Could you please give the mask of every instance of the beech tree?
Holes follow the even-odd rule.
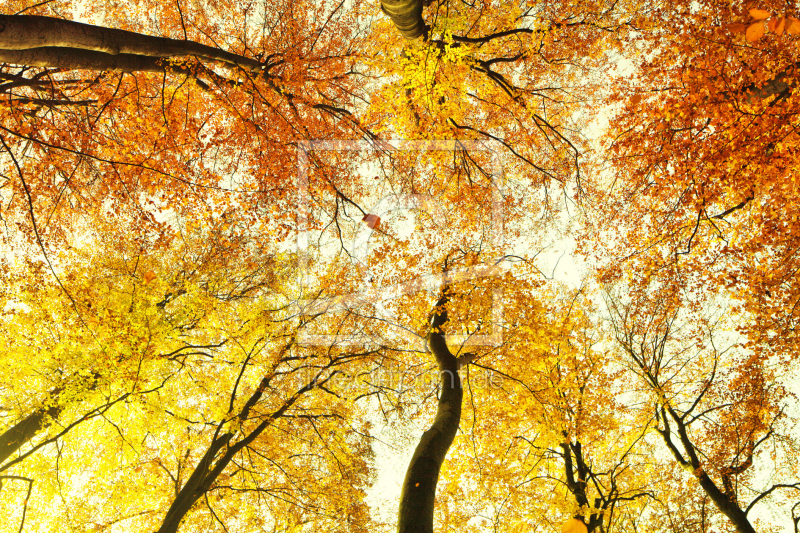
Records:
[[[742,350],[740,346],[725,347],[724,319],[698,318],[691,326],[684,317],[687,312],[660,301],[640,315],[643,299],[625,304],[613,298],[610,302],[618,344],[630,359],[634,370],[652,392],[656,431],[678,465],[691,474],[710,500],[738,532],[757,532],[751,512],[756,505],[786,490],[788,499],[793,499],[800,487],[793,468],[787,464],[796,453],[792,437],[793,423],[786,415],[789,403],[785,386],[779,376],[779,369]],[[773,475],[761,480],[755,472],[765,460],[769,463]],[[798,518],[791,508],[792,519]]]
[[[83,221],[108,214],[135,218],[139,223],[170,233],[159,212],[164,210],[202,222],[226,213],[250,224],[264,224],[275,240],[285,237],[294,218],[286,203],[296,183],[295,139],[349,138],[366,133],[348,109],[363,93],[353,65],[358,56],[350,49],[360,38],[352,21],[358,14],[358,6],[345,13],[319,5],[288,4],[264,6],[256,16],[260,23],[246,24],[248,13],[237,9],[153,5],[162,35],[144,33],[140,25],[127,29],[85,24],[54,17],[53,6],[43,5],[17,15],[3,15],[2,30],[4,108],[2,129],[7,194],[6,217],[14,216],[21,234],[34,243],[46,229],[37,227],[37,220],[47,219],[47,235],[40,244],[57,249],[65,235],[92,227]],[[242,52],[232,52],[208,38],[223,29],[230,30],[223,43]],[[113,24],[137,18],[118,16]],[[206,43],[189,39],[191,32]],[[316,194],[315,182],[307,193]],[[297,9],[289,20],[283,16]]]
[[[3,514],[21,528],[46,528],[56,499],[66,508],[80,501],[80,511],[67,519],[76,526],[87,519],[106,528],[125,520],[128,526],[176,532],[180,524],[201,524],[206,517],[197,515],[196,503],[202,503],[211,517],[229,506],[222,492],[273,493],[276,501],[258,503],[257,498],[244,498],[254,505],[240,524],[281,524],[315,523],[327,529],[352,531],[370,527],[362,501],[368,455],[363,428],[342,432],[341,420],[350,425],[345,404],[317,403],[309,398],[350,363],[369,357],[371,352],[336,353],[296,347],[297,324],[270,307],[281,307],[280,267],[263,256],[262,271],[234,271],[216,247],[220,240],[187,235],[178,249],[162,248],[159,253],[143,253],[141,239],[133,239],[126,251],[119,241],[90,244],[92,259],[81,269],[68,268],[61,277],[78,300],[71,303],[41,265],[39,279],[13,279],[5,301],[16,309],[4,322],[5,355],[3,365],[11,379],[4,388],[4,399],[18,403],[4,414],[4,420],[20,420],[3,433],[4,457],[0,472],[5,493]],[[78,471],[105,497],[84,499],[70,488]],[[317,473],[316,480],[295,491],[291,486],[301,470]],[[316,434],[337,423],[337,444]],[[125,472],[127,490],[115,485],[111,471]],[[79,458],[91,448],[99,457],[90,465]],[[284,424],[295,428],[292,438],[264,434],[285,431]],[[21,486],[35,497],[18,501],[16,492]],[[337,460],[344,449],[360,456]],[[291,447],[303,446],[304,453],[294,457]],[[332,508],[348,503],[348,510],[332,513]],[[52,383],[60,384],[58,394],[51,391]],[[287,509],[281,506],[280,499],[292,502]],[[225,252],[237,250],[232,242]],[[312,433],[297,431],[306,426]]]
[[[765,3],[749,6],[712,2],[673,4],[643,20],[632,44],[645,56],[630,81],[620,80],[611,98],[622,107],[607,138],[608,156],[614,178],[612,187],[601,181],[596,184],[598,228],[617,222],[623,233],[612,253],[631,259],[630,270],[646,288],[652,279],[662,279],[665,286],[689,282],[736,297],[750,314],[742,324],[757,351],[788,358],[794,352],[797,291],[795,284],[795,244],[793,167],[795,98],[793,73],[798,26],[793,12],[783,5]],[[636,224],[622,224],[623,220],[636,220]]]

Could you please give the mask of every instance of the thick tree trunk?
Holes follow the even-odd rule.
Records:
[[[162,58],[128,54],[113,55],[101,52],[71,48],[45,47],[21,50],[14,50],[0,49],[0,63],[17,65],[67,69],[71,70],[76,69],[130,72],[160,72],[165,70]]]
[[[0,471],[3,470],[2,464],[23,445],[30,440],[41,430],[49,425],[51,421],[61,413],[62,406],[55,404],[49,407],[43,407],[36,410],[25,418],[8,429],[0,435]],[[57,400],[60,389],[50,394],[52,399]]]
[[[398,524],[398,533],[432,533],[436,487],[438,482],[439,473],[447,452],[456,435],[460,420],[463,391],[458,373],[458,359],[448,350],[441,327],[447,320],[447,311],[442,309],[448,299],[446,287],[444,294],[437,303],[438,310],[434,317],[428,347],[435,357],[439,368],[441,390],[435,419],[431,427],[422,435],[409,465],[402,488]]]
[[[218,476],[230,462],[238,449],[232,453],[232,449],[227,447],[233,435],[229,432],[223,435],[215,437],[204,455],[170,506],[157,533],[173,533],[177,532],[181,522],[194,505],[209,489]],[[225,448],[225,452],[217,459],[217,454]]]
[[[415,40],[423,37],[425,32],[425,26],[422,16],[423,0],[381,0],[381,5],[382,9],[390,18],[402,36],[409,40]]]
[[[91,370],[88,378],[75,375],[69,383],[55,388],[50,391],[43,407],[38,408],[22,420],[0,434],[0,472],[4,469],[3,464],[12,454],[19,450],[22,445],[34,438],[37,433],[46,428],[60,415],[64,408],[63,394],[68,387],[74,394],[66,394],[71,398],[71,402],[75,401],[85,392],[94,390],[98,385],[101,375]]]
[[[21,54],[13,61],[0,57],[1,60],[11,63],[59,68],[100,68],[112,70],[153,70],[152,66],[147,68],[143,65],[155,65],[157,58],[192,56],[206,60],[219,61],[251,70],[259,70],[264,66],[256,60],[192,41],[153,36],[122,30],[97,26],[43,16],[11,15],[0,15],[0,47],[5,58],[15,57],[11,51]],[[81,58],[75,60],[79,65],[81,61],[97,66],[85,67],[71,67],[65,62],[70,60],[66,54],[74,54],[78,50],[86,51]],[[106,56],[123,56],[116,64],[116,68],[103,67],[103,61],[111,62]],[[143,64],[142,68],[132,69],[134,58],[125,56],[135,56]],[[37,63],[25,62],[24,58]],[[53,61],[46,64],[48,58]],[[149,62],[143,58],[152,58]],[[65,51],[59,55],[58,50]]]

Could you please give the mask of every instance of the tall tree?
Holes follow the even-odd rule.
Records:
[[[297,346],[298,319],[286,307],[285,266],[272,260],[234,231],[225,232],[227,247],[220,250],[221,236],[186,229],[181,240],[146,254],[141,233],[124,243],[111,231],[112,242],[87,242],[73,252],[87,259],[82,266],[70,265],[60,274],[75,301],[63,297],[64,292],[41,265],[39,279],[15,278],[5,302],[16,310],[4,320],[6,350],[2,363],[10,379],[3,389],[4,405],[17,404],[3,416],[12,425],[3,435],[7,458],[0,467],[4,515],[22,528],[46,528],[53,516],[60,516],[72,527],[83,528],[87,523],[172,531],[212,521],[225,527],[291,527],[310,522],[325,530],[367,531],[370,523],[362,498],[368,481],[368,429],[349,414],[352,404],[328,400],[331,380],[344,370],[374,355],[368,351],[335,351]],[[79,476],[105,496],[103,500],[81,494]],[[21,501],[13,493],[26,479],[33,491]],[[5,439],[31,427],[36,416],[39,424],[21,439]],[[236,507],[250,514],[240,522],[233,517]],[[312,471],[317,477],[300,483],[299,478]],[[118,474],[126,477],[125,489],[116,483]],[[57,394],[51,392],[52,383],[62,384]]]
[[[793,421],[785,414],[791,403],[777,365],[769,363],[733,344],[725,335],[727,317],[704,316],[699,312],[687,320],[689,313],[662,300],[648,301],[643,298],[625,303],[612,297],[610,303],[617,341],[650,393],[655,417],[655,429],[677,464],[691,474],[710,500],[739,533],[757,532],[751,511],[770,497],[781,498],[784,491],[791,500],[800,488],[794,468],[789,465],[797,451],[792,438]],[[772,473],[767,479],[757,473],[767,463]]]

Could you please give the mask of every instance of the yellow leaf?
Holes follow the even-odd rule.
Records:
[[[757,41],[763,37],[765,32],[764,23],[762,22],[757,22],[752,24],[747,28],[746,33],[746,37],[747,41],[753,42]]]
[[[587,533],[587,528],[585,524],[581,521],[575,518],[572,518],[565,523],[562,527],[562,533]]]
[[[769,11],[760,9],[750,9],[749,12],[751,18],[758,21],[763,20],[769,17],[771,13]]]

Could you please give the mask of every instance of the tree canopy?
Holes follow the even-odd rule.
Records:
[[[617,0],[522,2],[428,0],[83,2],[8,0],[0,14],[0,329],[0,531],[287,532],[321,531],[630,533],[641,532],[800,532],[800,488],[796,350],[800,314],[795,117],[800,15],[791,4]]]

